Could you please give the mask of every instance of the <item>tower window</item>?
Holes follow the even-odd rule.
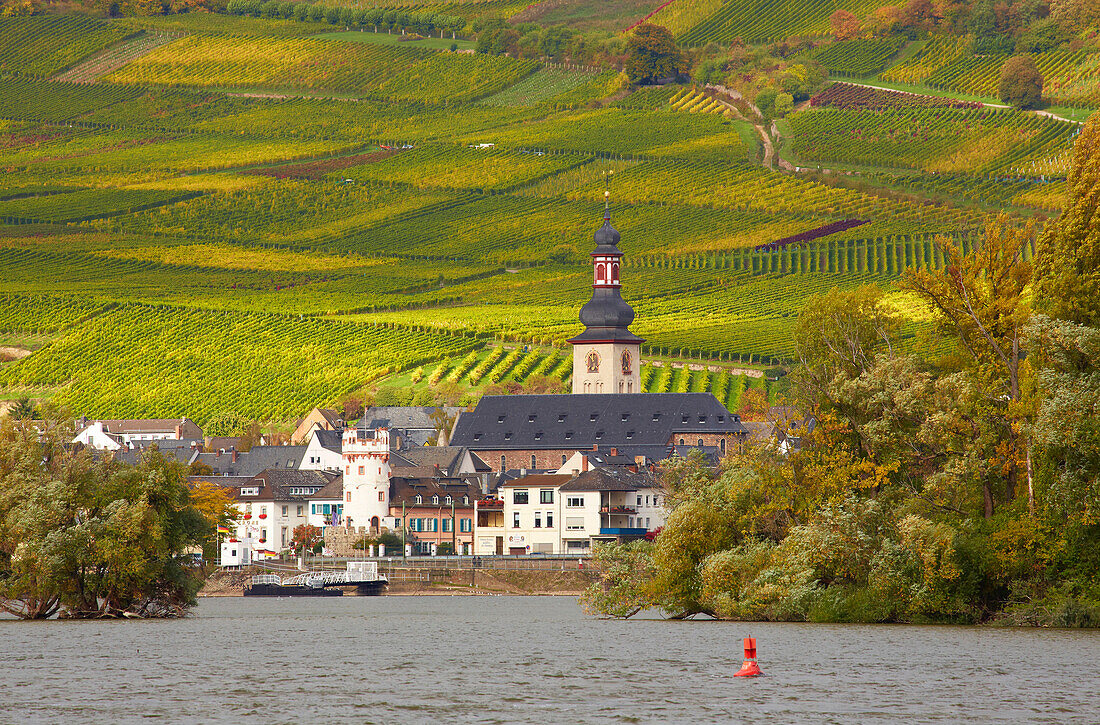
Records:
[[[704,446],[704,440],[701,438],[699,438],[698,441],[698,447],[701,448]]]

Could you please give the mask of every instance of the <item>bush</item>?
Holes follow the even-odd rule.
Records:
[[[1024,109],[1036,108],[1040,104],[1044,79],[1030,56],[1020,55],[1008,59],[1003,66],[999,87],[999,95],[1001,100],[1017,108]]]

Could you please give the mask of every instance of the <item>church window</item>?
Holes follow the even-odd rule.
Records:
[[[619,267],[618,263],[611,264],[611,282],[619,282]]]
[[[600,357],[598,353],[594,350],[589,352],[586,358],[586,362],[587,372],[592,373],[597,373],[599,369]]]
[[[506,457],[505,455],[501,455],[500,460],[500,471],[504,471],[506,467]]]
[[[719,440],[719,444],[720,450],[723,455],[725,454],[726,446],[726,442],[724,438]]]
[[[596,264],[596,282],[598,283],[607,281],[606,280],[605,268],[603,264]]]
[[[704,446],[704,440],[701,438],[699,438],[698,441],[698,447],[701,448]]]
[[[536,459],[536,455],[532,454],[530,460],[530,467],[531,469],[535,469],[537,468]]]

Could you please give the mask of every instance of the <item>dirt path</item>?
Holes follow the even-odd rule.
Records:
[[[739,119],[749,122],[754,128],[762,141],[764,149],[764,157],[763,164],[769,168],[774,168],[776,155],[774,146],[766,128],[763,124],[747,118],[733,102],[720,97],[716,99],[727,108],[733,111]],[[741,93],[720,85],[709,84],[704,87],[731,99],[743,101],[759,115],[759,109],[744,99]]]

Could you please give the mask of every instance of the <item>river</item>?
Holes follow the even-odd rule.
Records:
[[[569,723],[708,722],[801,723],[1100,722],[1100,632],[966,627],[763,624],[647,619],[608,621],[585,616],[572,598],[384,596],[307,599],[205,598],[188,619],[159,621],[33,622],[0,621],[0,723],[119,723],[139,721],[253,723]],[[732,679],[741,662],[741,637],[755,635],[765,678]]]

